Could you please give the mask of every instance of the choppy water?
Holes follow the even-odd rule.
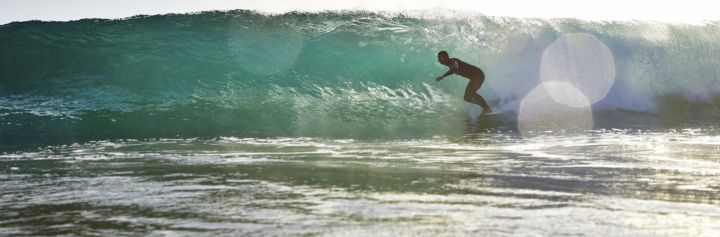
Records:
[[[178,15],[144,16],[113,20],[91,19],[69,22],[16,22],[0,27],[0,235],[91,235],[366,236],[547,236],[582,235],[645,236],[720,236],[720,96],[720,31],[715,22],[699,26],[636,22],[584,22],[576,20],[525,20],[440,11],[400,14],[360,12],[291,13],[267,16],[249,10]],[[478,109],[461,101],[466,79],[449,78],[438,84],[431,80],[445,70],[435,60],[436,51],[443,49],[484,69],[488,79],[480,91],[501,114],[477,119]]]
[[[0,177],[3,187],[0,193],[0,229],[5,234],[152,235],[236,235],[259,236],[311,235],[330,236],[393,236],[402,235],[433,236],[524,235],[717,236],[720,225],[720,139],[713,131],[685,131],[661,133],[618,131],[598,132],[585,136],[524,139],[501,133],[488,133],[456,139],[443,138],[373,142],[303,138],[260,139],[227,137],[210,140],[172,140],[97,142],[58,147],[36,152],[2,156]]]

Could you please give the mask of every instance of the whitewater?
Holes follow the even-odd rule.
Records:
[[[245,10],[220,11],[68,21],[26,21],[0,25],[0,218],[0,232],[12,235],[92,235],[399,236],[501,236],[522,235],[717,236],[720,220],[720,25],[714,22],[697,25],[633,21],[585,21],[574,19],[522,19],[440,9],[402,12],[360,11],[293,12],[274,14]],[[478,118],[481,109],[462,100],[467,79],[455,75],[436,83],[434,79],[448,69],[437,62],[436,53],[441,50],[483,69],[487,80],[478,92],[501,114]]]

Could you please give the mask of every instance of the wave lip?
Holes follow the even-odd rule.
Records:
[[[436,62],[435,55],[440,49],[480,67],[486,72],[487,80],[479,92],[506,114],[481,124],[480,128],[515,129],[521,100],[547,78],[565,77],[561,72],[570,72],[584,84],[574,83],[592,103],[595,128],[627,127],[612,114],[641,113],[633,116],[658,128],[717,125],[720,97],[719,46],[720,31],[712,25],[679,25],[639,22],[588,22],[572,19],[543,20],[485,16],[471,13],[451,14],[421,11],[412,14],[353,11],[307,13],[265,14],[252,11],[228,11],[134,17],[116,20],[91,19],[69,22],[23,22],[0,26],[0,135],[6,144],[32,144],[36,141],[85,141],[89,139],[226,136],[255,137],[293,136],[365,138],[405,138],[463,134],[474,109],[468,109],[461,99],[466,80],[454,77],[437,84],[431,80],[446,69]],[[552,61],[547,51],[560,47],[560,54],[586,60],[556,60],[550,71],[542,65]]]

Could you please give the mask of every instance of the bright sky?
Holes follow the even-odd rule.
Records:
[[[348,9],[355,10],[416,10],[440,7],[457,10],[478,12],[486,15],[543,18],[564,18],[569,17],[590,20],[646,20],[677,23],[697,23],[720,20],[720,1],[706,0],[491,0],[320,0],[101,0],[0,0],[0,24],[11,22],[37,19],[42,20],[72,20],[86,18],[119,18],[142,14],[181,13],[209,10],[249,9],[277,13],[295,10],[306,11],[314,11]]]

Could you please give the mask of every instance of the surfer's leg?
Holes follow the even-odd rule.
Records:
[[[491,113],[492,111],[492,110],[486,102],[482,96],[476,93],[475,96],[475,101],[480,102],[478,103],[483,109],[483,113]]]
[[[486,102],[483,97],[476,93],[476,92],[481,86],[484,80],[480,79],[471,79],[466,88],[464,96],[464,100],[468,102],[476,104],[482,107],[483,109],[483,113],[488,113],[492,111]]]

